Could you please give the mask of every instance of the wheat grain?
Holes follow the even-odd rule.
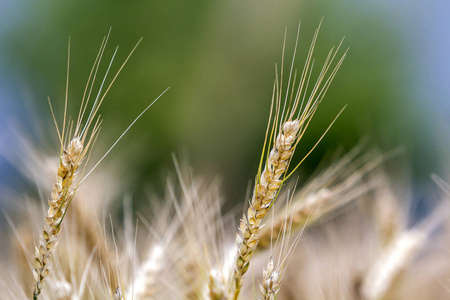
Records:
[[[235,298],[236,300],[242,285],[243,277],[248,268],[251,257],[258,243],[258,235],[261,225],[261,220],[265,217],[269,210],[282,183],[281,176],[284,175],[293,153],[293,145],[296,140],[300,125],[298,120],[286,122],[283,126],[283,131],[277,137],[275,147],[270,153],[267,164],[261,175],[260,183],[255,187],[256,193],[252,199],[246,216],[242,218],[239,229],[241,235],[238,241],[238,257],[236,263],[235,278]]]

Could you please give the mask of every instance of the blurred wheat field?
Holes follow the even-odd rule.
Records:
[[[282,51],[282,59],[276,69],[267,127],[260,130],[266,137],[261,142],[262,152],[258,169],[241,204],[233,209],[222,211],[226,202],[220,182],[194,172],[195,166],[186,165],[173,155],[174,176],[168,176],[163,196],[149,192],[147,208],[135,211],[128,195],[123,195],[121,187],[127,184],[127,176],[114,177],[122,168],[121,161],[108,162],[108,157],[96,168],[103,155],[91,162],[89,149],[96,143],[101,122],[98,110],[129,56],[121,64],[114,61],[115,54],[102,61],[109,35],[104,38],[88,79],[79,108],[72,112],[65,101],[54,101],[51,105],[64,107],[64,116],[55,115],[59,143],[58,158],[38,149],[31,138],[19,130],[15,132],[15,144],[1,148],[2,154],[39,190],[40,202],[12,190],[10,197],[18,199],[17,206],[5,212],[11,230],[3,237],[9,241],[2,263],[6,271],[1,275],[2,299],[201,299],[446,299],[450,296],[449,229],[449,184],[437,176],[433,177],[440,200],[425,214],[415,215],[412,199],[384,165],[400,156],[396,150],[385,153],[368,149],[363,141],[347,153],[331,155],[306,182],[297,178],[296,169],[317,145],[304,145],[302,138],[314,115],[331,100],[324,96],[347,54],[339,42],[326,54],[316,58],[314,50],[318,29],[304,57],[294,58],[298,44]],[[111,198],[123,198],[120,218],[111,214]],[[317,143],[332,133],[325,127],[316,138]],[[109,69],[99,65],[119,64],[107,77]],[[301,149],[302,157],[294,159],[297,146]]]

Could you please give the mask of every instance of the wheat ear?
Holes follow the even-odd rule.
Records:
[[[98,110],[114,82],[140,42],[137,43],[123,63],[103,93],[102,92],[106,79],[118,49],[115,50],[101,84],[97,95],[87,118],[83,118],[88,108],[90,98],[102,57],[108,41],[110,32],[103,39],[99,51],[88,78],[76,124],[67,118],[68,91],[70,56],[70,40],[69,38],[67,75],[63,127],[60,131],[53,112],[50,100],[49,104],[56,127],[61,146],[60,161],[54,186],[51,194],[51,198],[48,202],[49,208],[45,218],[46,224],[40,237],[39,246],[36,247],[35,256],[33,263],[34,268],[33,273],[35,281],[33,292],[33,298],[37,299],[41,292],[44,279],[49,275],[51,265],[52,253],[56,247],[62,223],[75,193],[82,181],[89,175],[92,170],[82,179],[75,184],[76,172],[85,158],[88,154],[91,146],[95,141],[101,125],[101,121],[98,115]],[[119,138],[107,153],[108,153],[127,131],[129,127]],[[94,166],[94,169],[106,155]],[[132,124],[143,114],[141,114]],[[82,123],[86,119],[85,124]]]
[[[51,198],[48,202],[49,208],[45,219],[46,225],[41,234],[39,244],[36,248],[33,264],[34,268],[33,273],[35,280],[33,295],[34,299],[37,299],[41,292],[44,279],[49,275],[51,265],[52,253],[56,247],[58,240],[58,236],[61,230],[61,225],[78,185],[72,184],[76,178],[76,173],[87,153],[87,152],[97,133],[101,122],[98,118],[88,140],[86,140],[87,133],[84,135],[80,134],[79,121],[73,135],[70,128],[74,124],[66,121],[68,93],[68,88],[70,53],[70,39],[69,41],[68,60],[66,91],[63,127],[61,132],[57,129],[58,134],[61,144],[61,152],[59,166],[57,172],[56,180],[51,193]],[[67,145],[65,141],[67,135],[72,135]],[[88,132],[93,119],[90,119],[87,128]],[[104,39],[99,54],[99,56],[106,42]],[[50,103],[51,110],[53,115],[53,110]]]
[[[252,255],[256,248],[259,241],[259,231],[263,225],[262,220],[266,215],[274,202],[283,183],[289,176],[287,171],[296,147],[303,135],[336,73],[343,61],[345,53],[326,80],[328,71],[339,49],[341,44],[335,49],[331,49],[317,80],[309,96],[305,101],[309,81],[313,67],[312,56],[320,27],[315,32],[301,76],[296,91],[294,89],[297,74],[293,74],[293,68],[298,41],[299,29],[297,35],[297,39],[289,77],[285,94],[283,96],[283,74],[284,46],[280,78],[276,77],[273,92],[270,119],[266,134],[266,140],[253,193],[247,213],[241,220],[237,240],[237,255],[234,273],[234,288],[233,299],[237,300],[243,283],[243,278],[248,269]],[[265,153],[269,154],[263,167],[262,163]],[[300,163],[308,156],[312,149],[301,161]],[[274,116],[272,121],[272,111]],[[266,144],[268,148],[266,153]]]

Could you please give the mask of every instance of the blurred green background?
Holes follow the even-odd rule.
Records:
[[[363,137],[368,137],[371,145],[383,150],[404,146],[405,151],[399,159],[408,166],[415,198],[420,199],[427,195],[431,171],[449,179],[450,61],[448,56],[450,24],[446,12],[450,11],[448,1],[350,1],[230,0],[223,1],[64,1],[2,2],[0,16],[0,88],[1,143],[9,144],[6,120],[14,119],[33,131],[33,117],[47,128],[46,135],[57,141],[46,98],[50,95],[58,117],[62,115],[64,94],[68,36],[71,36],[71,65],[69,93],[74,115],[102,38],[112,26],[112,32],[104,62],[112,55],[115,45],[120,45],[115,68],[123,61],[140,37],[145,38],[114,85],[101,110],[104,121],[102,132],[96,149],[99,154],[105,151],[141,110],[167,87],[171,87],[158,103],[147,112],[105,161],[120,164],[124,179],[132,183],[126,187],[138,199],[148,185],[162,192],[166,175],[173,172],[172,151],[182,160],[188,160],[196,173],[212,178],[222,178],[222,190],[230,204],[243,201],[248,183],[254,178],[262,145],[270,104],[275,63],[280,62],[284,31],[287,26],[287,56],[291,55],[298,22],[302,22],[297,68],[301,68],[315,28],[324,17],[315,55],[318,65],[322,63],[328,50],[346,36],[344,47],[350,47],[349,53],[303,141],[296,158],[306,153],[344,105],[349,106],[299,172],[303,179],[310,174],[325,155],[340,147],[348,150]],[[0,179],[3,186],[19,181],[10,165],[0,157]],[[56,153],[57,142],[48,149]]]

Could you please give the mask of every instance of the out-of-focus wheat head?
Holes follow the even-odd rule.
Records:
[[[218,180],[208,183],[193,174],[189,167],[180,167],[174,158],[177,174],[177,184],[170,180],[167,185],[167,190],[164,205],[160,208],[153,196],[152,207],[153,213],[148,217],[149,221],[146,226],[150,232],[151,243],[144,247],[143,258],[136,266],[136,270],[130,280],[127,290],[127,296],[134,299],[226,299],[227,295],[226,279],[230,276],[231,269],[231,254],[233,217],[225,215],[221,212],[222,198],[219,193]]]

